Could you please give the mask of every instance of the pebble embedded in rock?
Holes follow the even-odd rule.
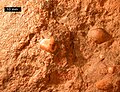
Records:
[[[108,67],[108,73],[112,74],[113,72],[114,74],[115,67]]]
[[[96,83],[96,87],[100,90],[107,90],[112,88],[113,86],[110,80],[104,79],[102,80],[101,80],[97,82]]]
[[[104,29],[100,28],[95,28],[97,29],[93,29],[88,32],[88,38],[97,43],[98,44],[100,44],[109,40],[111,37]]]
[[[47,38],[42,40],[41,42],[40,40],[40,48],[48,52],[54,52],[56,50],[56,46],[55,41],[53,37],[52,37],[48,39]]]

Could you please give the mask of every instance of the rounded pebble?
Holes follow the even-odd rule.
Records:
[[[108,67],[108,73],[112,73],[110,74],[114,73],[114,67]]]
[[[88,38],[97,43],[98,44],[100,44],[104,42],[109,40],[111,37],[104,29],[100,28],[95,28],[97,29],[93,29],[88,32]]]
[[[102,80],[101,80],[97,82],[96,83],[96,87],[100,90],[107,90],[113,87],[113,86],[110,80],[104,79]]]
[[[41,41],[40,42],[40,48],[48,52],[54,52],[55,51],[57,47],[56,46],[55,41],[53,37],[49,38],[51,39],[44,39]]]

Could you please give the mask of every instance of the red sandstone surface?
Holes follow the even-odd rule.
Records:
[[[120,0],[0,0],[0,92],[120,92]],[[104,40],[107,36],[97,39],[97,40],[101,39],[104,41],[100,41],[100,44],[94,42],[94,37],[93,40],[89,40],[88,34],[90,31],[90,29],[101,28],[105,30],[112,38],[108,40]],[[53,37],[55,41],[56,50],[53,52],[48,52],[44,49],[40,48],[40,41],[44,39],[48,39]],[[14,6],[23,8],[21,12],[4,12],[4,7],[8,6]],[[45,44],[49,47],[48,43]]]

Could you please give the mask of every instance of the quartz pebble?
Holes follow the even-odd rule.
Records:
[[[40,40],[40,48],[48,52],[54,52],[55,51],[57,47],[56,46],[55,41],[53,37],[52,37],[48,39],[47,38],[42,40],[41,42]]]
[[[92,40],[92,41],[98,43],[96,44],[100,44],[109,40],[111,37],[104,29],[100,28],[95,28],[97,29],[93,29],[88,32],[88,38]]]

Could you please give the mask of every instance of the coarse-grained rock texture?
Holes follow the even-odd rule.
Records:
[[[120,0],[0,0],[0,92],[120,92]],[[96,28],[100,28],[106,31],[112,38],[108,40],[101,38],[103,41],[98,44],[91,40],[89,40],[88,34],[89,30]],[[57,46],[56,50],[52,53],[40,48],[40,41],[43,39],[48,39],[50,38],[53,37]],[[22,12],[4,12],[4,6],[22,7]]]

